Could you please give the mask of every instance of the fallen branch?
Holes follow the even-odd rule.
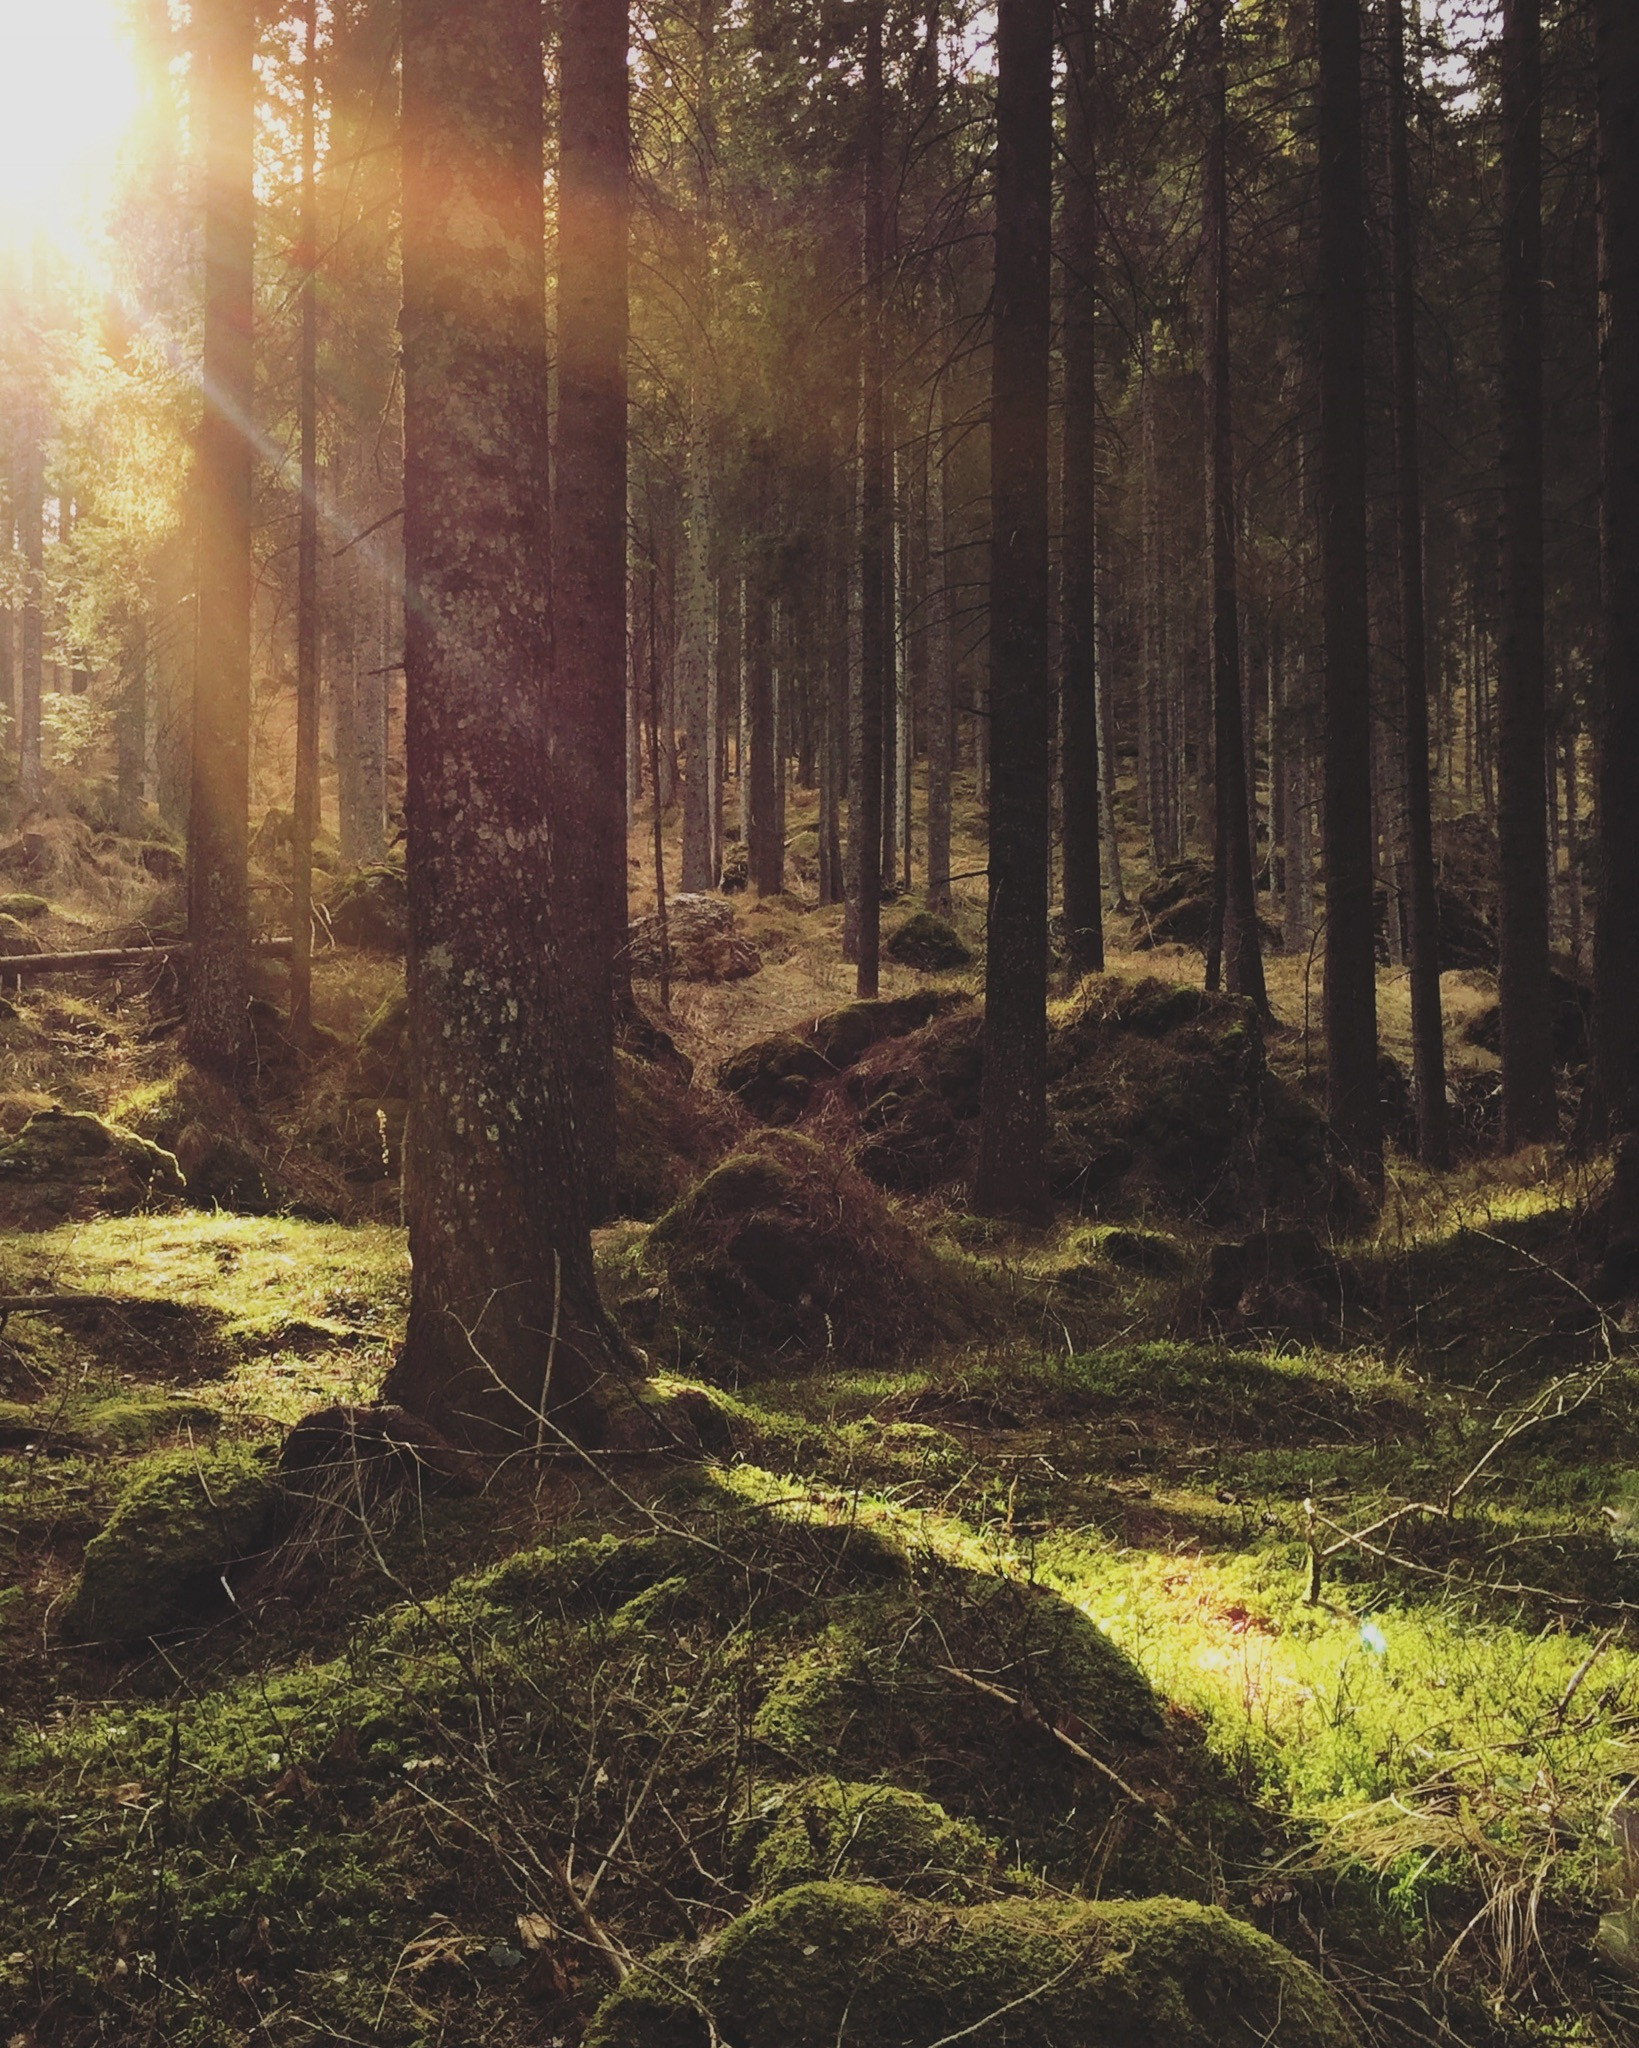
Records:
[[[975,1691],[1008,1706],[1028,1718],[1036,1720],[1043,1729],[1072,1755],[1102,1775],[1132,1802],[1148,1811],[1159,1824],[1188,1846],[1189,1838],[1162,1809],[1132,1786],[1116,1771],[1077,1740],[1049,1722],[1022,1696],[953,1665],[941,1664],[935,1667]]]
[[[189,940],[174,943],[133,947],[22,955],[0,955],[0,981],[26,979],[53,973],[102,972],[161,963],[173,957],[187,954],[192,949]],[[289,958],[294,941],[287,936],[253,941],[250,951],[258,957]]]

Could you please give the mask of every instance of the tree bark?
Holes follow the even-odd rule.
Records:
[[[1094,96],[1096,88],[1095,11],[1082,2],[1066,24],[1066,102],[1062,216],[1062,307],[1063,357],[1061,639],[1062,773],[1062,915],[1070,969],[1077,975],[1104,970],[1100,844],[1098,696],[1096,282],[1098,206]]]
[[[23,554],[24,582],[21,616],[18,738],[20,812],[25,816],[39,807],[44,797],[42,742],[44,549],[43,534],[43,451],[39,400],[31,390],[25,398],[19,469],[18,521]]]
[[[553,814],[540,801],[548,766],[544,703],[550,620],[544,532],[545,370],[541,12],[530,0],[406,0],[403,16],[405,550],[412,1095],[404,1175],[413,1287],[406,1343],[384,1391],[463,1443],[492,1451],[553,1442],[620,1442],[631,1424],[631,1362],[602,1314],[592,1267],[586,1161],[572,1103],[567,1043],[609,1017],[585,1015],[595,977],[568,971],[572,951],[597,945],[593,929],[557,924],[551,892]]]
[[[953,597],[950,570],[951,530],[949,515],[947,467],[949,444],[949,376],[940,378],[935,408],[934,444],[930,454],[928,514],[933,563],[930,579],[930,601],[932,606],[928,714],[928,763],[926,907],[934,914],[948,917],[952,911],[951,860],[952,791],[956,746],[956,682],[952,619]]]
[[[1208,526],[1211,568],[1210,640],[1213,682],[1215,806],[1215,891],[1223,912],[1222,936],[1224,977],[1229,992],[1249,997],[1264,1012],[1267,1008],[1249,828],[1249,785],[1240,644],[1231,385],[1229,247],[1226,155],[1227,80],[1221,0],[1206,0],[1202,56],[1207,78],[1208,122],[1205,170],[1203,239],[1206,262],[1205,419],[1209,476]]]
[[[203,410],[197,446],[197,658],[194,693],[188,872],[190,959],[187,1034],[189,1055],[201,1066],[230,1075],[238,1066],[245,1032],[249,955],[248,837],[253,485],[253,316],[255,77],[256,20],[252,0],[208,0],[201,23],[204,47],[206,185]]]
[[[1360,0],[1316,0],[1320,77],[1318,253],[1320,273],[1320,438],[1319,513],[1323,620],[1324,800],[1322,853],[1326,887],[1325,1014],[1329,1115],[1349,1161],[1375,1186],[1382,1180],[1382,1134],[1377,1073],[1377,1026],[1373,906],[1364,335],[1366,315]]]
[[[565,953],[565,968],[574,978],[573,1097],[590,1177],[591,1212],[600,1220],[612,1206],[615,1133],[613,1018],[617,960],[626,943],[626,800],[625,796],[627,393],[629,165],[628,0],[565,0],[559,57],[558,316],[558,409],[553,520],[556,672],[553,684],[553,805],[561,820],[552,890],[560,926],[586,938]]]
[[[305,50],[300,211],[297,262],[300,269],[298,586],[297,599],[297,704],[295,782],[293,806],[290,1013],[292,1036],[298,1044],[306,1043],[312,1024],[312,873],[319,798],[319,721],[317,383],[317,219],[316,200],[317,0],[304,0]]]
[[[773,639],[772,539],[767,530],[770,514],[767,448],[759,443],[752,451],[754,523],[746,591],[745,646],[747,781],[749,793],[747,850],[749,882],[759,896],[779,895],[783,887],[783,835],[779,814],[779,756],[777,742]]]
[[[1410,184],[1408,86],[1403,0],[1387,0],[1389,88],[1389,196],[1393,318],[1397,539],[1402,645],[1402,743],[1407,861],[1406,913],[1419,1157],[1430,1168],[1443,1169],[1450,1161],[1430,786],[1428,671],[1415,291],[1416,269]]]
[[[1000,0],[997,22],[997,134],[991,407],[990,850],[983,1086],[974,1206],[981,1214],[1041,1217],[1049,1209],[1045,1162],[1047,922],[1049,874],[1048,482],[1053,46],[1052,0]]]
[[[860,530],[860,596],[861,610],[857,774],[850,819],[855,859],[856,993],[862,998],[876,997],[879,988],[884,776],[884,709],[891,669],[887,633],[892,595],[884,575],[890,538],[886,425],[885,250],[883,24],[881,0],[870,0],[864,57],[863,184],[863,298]]]
[[[1639,812],[1639,15],[1627,0],[1594,0],[1599,104],[1601,542],[1604,625],[1602,710],[1598,766],[1598,833],[1594,945],[1593,1126],[1601,1136],[1639,1128]]]
[[[1548,1138],[1556,1123],[1551,1037],[1545,771],[1546,713],[1543,528],[1541,129],[1542,123],[1540,0],[1504,0],[1501,72],[1502,126],[1500,629],[1497,686],[1498,833],[1500,849],[1499,966],[1504,1144],[1511,1148]]]

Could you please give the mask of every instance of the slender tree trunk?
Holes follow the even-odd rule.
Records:
[[[1427,643],[1415,297],[1416,271],[1410,184],[1408,86],[1403,0],[1387,0],[1389,43],[1389,202],[1393,298],[1397,536],[1402,644],[1402,736],[1407,862],[1406,908],[1419,1154],[1425,1165],[1439,1170],[1450,1162],[1430,783]]]
[[[903,672],[903,589],[900,506],[903,469],[896,445],[898,423],[890,384],[887,395],[883,586],[884,677],[883,682],[881,889],[889,900],[898,894],[901,799],[901,695]]]
[[[1208,127],[1204,188],[1206,278],[1205,421],[1210,481],[1208,523],[1211,566],[1210,645],[1213,671],[1216,895],[1223,907],[1224,974],[1228,989],[1267,1009],[1249,826],[1249,782],[1241,668],[1231,387],[1229,246],[1226,157],[1227,83],[1221,0],[1207,0],[1202,58],[1207,77]]]
[[[189,834],[189,904],[188,1051],[197,1064],[227,1074],[238,1066],[245,1030],[249,949],[248,836],[253,484],[253,316],[255,77],[256,20],[252,0],[208,0],[204,14],[206,195],[203,366],[204,407],[197,446],[197,632]]]
[[[573,1106],[566,1044],[608,1019],[594,976],[566,972],[570,950],[599,943],[591,927],[555,927],[542,696],[550,639],[544,533],[545,368],[541,14],[531,0],[405,0],[403,19],[405,541],[412,1100],[404,1179],[413,1282],[407,1338],[386,1392],[468,1444],[497,1450],[567,1437],[594,1445],[622,1439],[631,1420],[619,1412],[631,1364],[599,1308],[589,1233],[589,1176]]]
[[[1378,1082],[1372,850],[1364,331],[1366,316],[1360,0],[1317,0],[1319,63],[1320,472],[1319,497],[1323,617],[1325,729],[1323,851],[1326,890],[1325,1013],[1330,1120],[1349,1160],[1375,1186],[1382,1178],[1382,1137]]]
[[[1045,1164],[1049,854],[1048,495],[1053,23],[1051,0],[1000,0],[997,22],[997,138],[991,404],[991,807],[983,1086],[974,1206],[982,1214],[1041,1216],[1049,1207]]]
[[[290,1015],[292,1035],[298,1044],[306,1043],[312,1024],[312,855],[318,820],[319,782],[319,724],[317,382],[316,201],[317,0],[304,0],[305,61],[302,124],[302,174],[297,259],[301,272],[298,395],[300,458],[298,538],[296,757],[292,845],[292,955],[290,971]]]
[[[43,535],[43,456],[38,398],[31,392],[25,400],[20,462],[18,520],[23,553],[24,585],[21,614],[19,714],[18,725],[20,810],[25,817],[40,806],[44,796],[41,713],[44,680],[43,647],[44,546]]]
[[[885,235],[883,45],[882,0],[869,0],[864,61],[863,182],[863,295],[860,533],[861,645],[859,689],[857,779],[851,814],[852,835],[857,842],[856,992],[861,998],[878,995],[884,779],[884,709],[892,667],[887,635],[891,614],[891,590],[884,579],[891,534],[888,491],[891,456],[886,436]]]
[[[1639,15],[1627,0],[1594,0],[1599,82],[1601,542],[1604,625],[1602,712],[1597,771],[1598,835],[1594,937],[1593,1120],[1595,1130],[1605,1136],[1639,1127],[1639,826]]]
[[[1500,849],[1499,958],[1504,1143],[1514,1147],[1548,1138],[1556,1123],[1551,1037],[1545,776],[1546,706],[1543,543],[1541,132],[1542,123],[1540,0],[1504,0],[1502,44],[1502,170],[1500,634],[1497,707],[1498,826]]]
[[[709,555],[710,479],[702,405],[697,384],[691,392],[686,478],[687,498],[681,539],[679,665],[686,752],[681,886],[685,892],[701,892],[713,886],[710,767],[713,749]]]
[[[1063,356],[1061,639],[1062,771],[1062,915],[1069,966],[1075,975],[1103,971],[1098,729],[1096,268],[1098,252],[1098,204],[1094,99],[1096,87],[1095,10],[1080,0],[1066,27],[1066,145],[1063,160],[1062,342]]]
[[[564,0],[559,63],[558,342],[559,401],[554,509],[556,672],[553,683],[554,803],[562,822],[552,882],[560,928],[586,936],[565,954],[578,1026],[571,1048],[575,1110],[590,1174],[590,1209],[595,1220],[609,1214],[614,1192],[615,1116],[613,1020],[617,960],[626,943],[626,806],[623,769],[627,655],[625,617],[629,163],[628,0]]]
[[[118,695],[115,708],[116,814],[118,831],[130,837],[140,836],[143,822],[144,778],[147,730],[146,709],[149,657],[149,635],[145,621],[139,617],[127,629],[121,658]],[[0,619],[0,635],[9,623]]]
[[[948,917],[952,912],[951,863],[952,792],[956,741],[956,687],[950,564],[951,526],[948,507],[949,379],[941,376],[936,400],[934,442],[930,457],[928,521],[934,558],[930,580],[931,632],[928,711],[928,763],[926,907],[935,914]]]
[[[745,638],[747,786],[749,791],[747,851],[750,885],[760,897],[779,894],[783,887],[783,835],[779,814],[780,759],[777,737],[773,637],[772,541],[767,529],[771,515],[768,448],[759,443],[751,451],[756,532],[747,576]]]

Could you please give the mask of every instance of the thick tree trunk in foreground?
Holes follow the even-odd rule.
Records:
[[[620,1439],[628,1408],[627,1359],[600,1310],[591,1259],[586,1168],[571,1107],[567,1044],[599,1021],[584,1015],[590,976],[564,971],[597,934],[572,926],[554,943],[543,702],[550,642],[544,530],[545,377],[540,10],[525,0],[405,0],[403,28],[405,550],[412,1101],[406,1149],[405,1200],[413,1275],[408,1337],[385,1392],[465,1444],[492,1450],[570,1438],[593,1445]]]
[[[244,1038],[248,992],[248,837],[253,478],[253,315],[255,71],[256,20],[252,0],[208,0],[204,11],[206,183],[203,411],[197,446],[197,635],[188,849],[190,959],[187,1040],[190,1056],[201,1065],[226,1074],[237,1066]]]
[[[860,533],[860,656],[856,771],[850,818],[855,891],[856,994],[874,998],[879,989],[884,776],[884,707],[891,667],[887,637],[891,600],[884,573],[889,539],[888,469],[890,460],[886,442],[885,235],[883,61],[883,24],[880,0],[871,0],[864,59],[863,268],[864,328],[862,347]]]
[[[1546,701],[1543,541],[1541,126],[1542,122],[1540,0],[1505,0],[1502,37],[1501,546],[1497,704],[1498,826],[1500,849],[1499,962],[1504,1143],[1512,1148],[1551,1136],[1556,1121],[1551,1039],[1545,765]]]
[[[1253,869],[1239,624],[1231,394],[1229,250],[1226,156],[1227,84],[1221,4],[1208,0],[1202,56],[1207,78],[1207,129],[1203,234],[1206,286],[1205,355],[1205,418],[1209,479],[1208,525],[1211,566],[1211,651],[1213,686],[1215,789],[1215,888],[1222,915],[1223,974],[1227,989],[1267,1008]]]
[[[561,29],[558,243],[558,406],[553,517],[556,674],[552,689],[553,809],[560,822],[553,895],[561,929],[577,936],[563,967],[574,979],[573,1098],[588,1171],[593,1218],[607,1215],[613,1200],[615,1121],[613,1030],[616,959],[626,941],[626,799],[625,795],[627,394],[629,161],[628,0],[566,0]]]
[[[1104,970],[1100,844],[1096,553],[1097,485],[1096,286],[1098,210],[1094,108],[1095,62],[1093,11],[1083,5],[1074,11],[1066,31],[1066,142],[1063,173],[1063,352],[1064,364],[1061,702],[1062,706],[1062,911],[1070,967],[1078,974]]]
[[[1427,650],[1415,293],[1416,272],[1410,188],[1408,87],[1403,0],[1387,0],[1389,43],[1389,193],[1393,312],[1397,538],[1402,643],[1402,739],[1407,851],[1407,922],[1419,1157],[1432,1169],[1449,1164],[1449,1120],[1447,1107],[1430,787]]]
[[[1594,1126],[1602,1136],[1639,1127],[1639,759],[1639,14],[1629,0],[1595,0],[1599,82],[1599,177],[1600,181],[1602,566],[1604,619],[1603,695],[1598,774],[1599,831],[1594,951]]]
[[[1330,1120],[1350,1162],[1375,1184],[1382,1175],[1382,1134],[1378,1084],[1372,845],[1364,339],[1366,323],[1360,0],[1316,0],[1319,59],[1320,474],[1319,493],[1324,653],[1324,781],[1323,860],[1327,896],[1324,1004]]]
[[[1045,1214],[1047,913],[1049,872],[1048,457],[1052,160],[1052,0],[1002,0],[998,11],[996,216],[992,346],[991,461],[990,867],[982,1105],[974,1206],[982,1214],[1031,1216]]]

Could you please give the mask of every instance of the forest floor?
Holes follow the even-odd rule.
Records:
[[[253,1107],[227,1105],[179,1069],[166,985],[26,984],[0,1028],[0,1127],[59,1103],[162,1140],[219,1199],[104,1203],[74,1190],[0,1234],[0,1295],[96,1295],[93,1305],[0,1309],[0,2037],[12,2043],[309,2041],[666,2044],[713,2039],[688,2012],[635,2010],[633,1960],[706,1937],[792,1881],[858,1877],[949,1905],[1173,1895],[1229,1907],[1322,1973],[1362,2040],[1516,2044],[1639,2040],[1639,1590],[1639,1365],[1628,1329],[1590,1301],[1578,1236],[1601,1175],[1560,1151],[1472,1158],[1437,1178],[1394,1156],[1383,1209],[1370,1223],[1308,1218],[1331,1262],[1318,1317],[1214,1310],[1213,1254],[1264,1220],[1135,1194],[1068,1205],[1045,1231],[999,1229],[935,1188],[887,1204],[830,1153],[835,1126],[768,1140],[713,1081],[725,1056],[848,1003],[837,913],[792,897],[736,907],[765,964],[744,981],[678,985],[667,1026],[696,1069],[660,1193],[599,1236],[609,1297],[669,1383],[691,1386],[715,1453],[702,1464],[506,1463],[475,1494],[353,1504],[270,1552],[270,1460],[290,1423],[320,1404],[371,1399],[403,1325],[409,1274],[395,1209],[396,1100],[379,1027],[401,982],[392,954],[337,948],[317,975],[325,1056],[297,1063],[272,1028]],[[691,1295],[688,1180],[729,1155],[728,1174],[815,1175],[860,1224],[883,1316],[758,1328]],[[64,854],[33,928],[53,947],[164,918],[133,848]],[[1318,970],[1276,957],[1265,1062],[1299,1098],[1316,1086]],[[729,2036],[761,2048],[842,2040],[850,1998],[820,1980]],[[1198,2034],[1136,2019],[1122,2043],[1332,2040],[1276,2007]],[[1478,972],[1446,977],[1452,1059],[1479,1092],[1495,1062],[1464,1036],[1492,989]],[[1198,983],[1198,953],[1111,953],[1118,982]],[[884,1785],[916,1796],[912,1847],[861,1821]],[[1387,1049],[1407,1058],[1404,976],[1385,968],[1380,991]],[[890,966],[884,995],[979,984]],[[178,1536],[189,1582],[154,1587]],[[955,922],[972,941],[982,906],[970,883]],[[1014,2018],[973,2038],[1046,2040]],[[855,2013],[849,2042],[901,2039]],[[979,866],[970,814],[956,866]]]

